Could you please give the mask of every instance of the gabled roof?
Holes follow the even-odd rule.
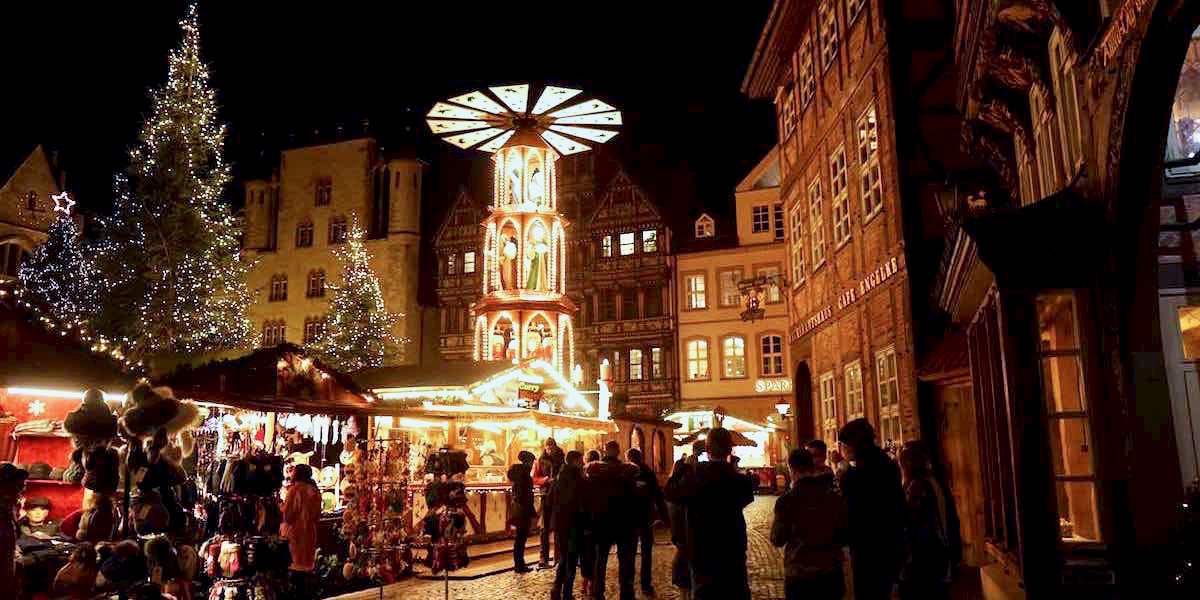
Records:
[[[593,214],[587,220],[589,228],[594,227],[600,214],[606,209],[612,206],[616,197],[616,192],[625,187],[633,188],[636,196],[643,206],[647,208],[654,219],[663,221],[662,215],[655,203],[651,199],[645,188],[637,183],[623,167],[619,167],[602,191],[600,199]]]
[[[735,192],[742,192],[779,187],[781,178],[778,146],[775,146],[766,154],[735,188]]]
[[[40,160],[44,161],[48,170],[54,178],[55,192],[62,192],[57,189],[58,183],[58,173],[49,155],[41,144],[37,144],[30,152],[23,154],[18,158],[10,156],[4,163],[0,163],[0,172],[4,177],[0,182],[0,192],[7,190],[17,172],[33,161]]]
[[[427,386],[465,386],[481,381],[513,367],[510,362],[498,361],[445,361],[433,364],[384,367],[356,372],[353,377],[358,384],[369,389],[418,387]]]
[[[433,238],[433,243],[434,247],[439,246],[445,233],[449,227],[454,218],[455,214],[461,210],[476,210],[482,212],[469,192],[465,188],[459,192],[438,228]]]

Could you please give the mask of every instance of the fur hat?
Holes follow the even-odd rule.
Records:
[[[101,561],[100,571],[106,579],[119,587],[131,584],[148,577],[146,563],[136,542],[129,540],[125,540],[120,542],[99,544],[96,549]]]
[[[87,391],[79,408],[67,414],[63,424],[66,431],[76,437],[97,442],[115,437],[117,430],[117,418],[105,403],[103,393],[99,390],[94,388]]]
[[[169,435],[175,435],[198,427],[202,422],[202,418],[199,407],[194,403],[189,401],[177,401],[178,408],[174,417],[166,423],[165,428]],[[173,398],[173,393],[167,388],[163,387],[155,390],[163,394]]]
[[[169,540],[164,536],[155,536],[147,540],[143,548],[150,573],[151,581],[161,584],[179,577],[182,571],[178,555]]]
[[[115,492],[118,486],[120,477],[119,469],[120,459],[116,450],[106,447],[97,447],[86,451],[84,455],[83,464],[85,472],[83,479],[83,484],[85,488],[98,492],[111,494]]]
[[[178,415],[180,403],[173,397],[169,388],[158,388],[152,389],[147,383],[139,383],[132,391],[129,397],[128,406],[120,420],[121,424],[128,432],[134,436],[143,438],[151,435],[171,422]]]
[[[41,480],[45,479],[49,479],[52,469],[48,463],[42,462],[37,462],[30,465],[28,469],[28,475],[29,479]]]

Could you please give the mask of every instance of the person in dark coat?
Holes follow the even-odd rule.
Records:
[[[511,519],[515,532],[513,551],[514,571],[518,573],[525,573],[530,571],[525,562],[525,548],[531,527],[536,517],[536,513],[534,501],[533,482],[531,473],[535,459],[534,455],[526,450],[518,454],[519,462],[511,466],[508,471],[507,476],[512,485],[513,515]]]
[[[669,518],[662,491],[653,470],[644,462],[642,452],[636,448],[629,448],[626,453],[626,458],[629,464],[636,469],[635,482],[635,495],[631,513],[635,527],[635,542],[640,545],[641,558],[640,571],[640,588],[648,595],[654,595],[652,576],[652,556],[654,541],[654,530],[657,524],[665,522]]]
[[[590,499],[585,499],[582,538],[580,556],[580,573],[583,579],[583,597],[592,598],[592,588],[595,560],[595,546],[593,532],[593,526],[588,513],[590,509]],[[585,486],[590,483],[585,476],[591,464],[601,460],[600,452],[594,449],[587,452],[584,466]]]
[[[552,600],[573,600],[575,572],[578,566],[582,548],[586,516],[584,512],[584,501],[587,496],[586,482],[583,473],[583,454],[577,451],[572,451],[566,454],[565,463],[554,482],[553,489],[554,504],[552,514],[556,551],[558,555],[555,578],[551,594]]]
[[[842,564],[844,547],[847,540],[847,519],[844,501],[832,488],[833,472],[818,463],[809,449],[794,449],[789,456],[789,465],[793,483],[791,489],[776,501],[769,541],[777,547],[785,547],[785,600],[841,600],[846,592]]]
[[[897,581],[902,561],[905,511],[905,498],[897,465],[876,443],[874,428],[865,418],[849,421],[839,432],[839,441],[845,450],[846,459],[852,464],[842,477],[841,488],[847,504],[850,548],[855,597],[860,600],[889,599]]]
[[[737,471],[732,461],[732,434],[727,430],[718,426],[710,431],[707,438],[708,462],[698,462],[677,481],[668,482],[666,500],[684,505],[687,519],[687,559],[690,565],[693,600],[750,600],[747,570],[747,532],[743,509],[753,501],[756,483],[752,477]]]
[[[532,476],[535,484],[542,493],[542,507],[554,505],[553,489],[556,478],[564,463],[564,453],[551,436],[544,441],[543,452],[535,464]],[[538,566],[541,569],[548,568],[550,564],[551,533],[553,529],[552,510],[542,510],[542,526],[540,534],[540,558]],[[560,554],[556,545],[554,553],[556,561],[560,559]]]
[[[672,584],[678,588],[681,600],[691,600],[691,587],[690,569],[687,557],[687,531],[686,508],[683,504],[672,501],[667,503],[669,508],[671,537],[671,541],[676,551],[672,562],[671,571]],[[700,456],[706,453],[705,440],[696,440],[692,447],[693,451],[691,456],[685,456],[677,461],[668,480],[668,486],[678,485],[680,481],[690,473]]]
[[[593,596],[595,600],[604,600],[606,572],[609,553],[615,545],[617,553],[620,596],[621,600],[634,600],[633,582],[636,542],[634,536],[634,523],[629,514],[634,493],[636,471],[620,460],[620,444],[610,440],[605,446],[605,455],[603,460],[589,464],[586,473],[588,480],[589,508],[595,551],[595,560],[593,568]]]
[[[904,600],[948,600],[953,565],[957,562],[958,537],[955,533],[957,525],[952,518],[952,502],[948,499],[941,486],[934,478],[929,453],[919,441],[905,443],[899,455],[907,507],[904,536],[906,551],[906,560],[900,574],[899,596]]]

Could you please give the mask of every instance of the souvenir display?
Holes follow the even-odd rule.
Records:
[[[356,436],[348,434],[346,448],[341,455],[343,476],[342,493],[346,508],[343,517],[343,533],[349,544],[348,558],[343,568],[343,575],[347,580],[366,579],[386,585],[412,573],[413,555],[408,532],[412,519],[409,486],[409,443],[407,437],[391,439],[372,439],[369,444],[358,442]]]

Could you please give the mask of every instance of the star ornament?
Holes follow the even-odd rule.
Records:
[[[27,412],[34,417],[38,417],[45,413],[46,409],[45,403],[40,400],[33,400],[28,404]]]
[[[65,215],[69,216],[72,209],[76,202],[72,199],[66,191],[56,194],[50,195],[54,203],[54,212],[60,212]]]

